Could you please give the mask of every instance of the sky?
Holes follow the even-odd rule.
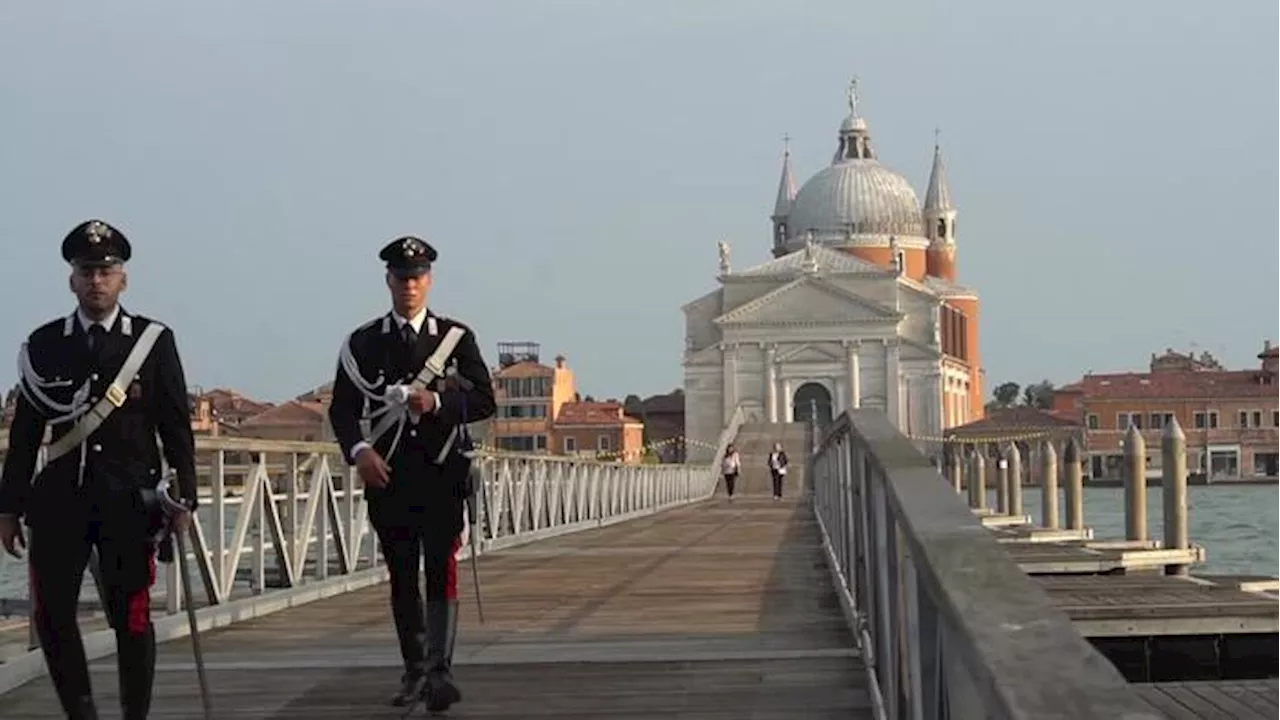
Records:
[[[0,290],[8,302],[0,320],[0,360],[36,326],[73,308],[59,246],[68,229],[97,216],[124,230],[135,246],[125,307],[173,326],[192,386],[236,388],[259,399],[281,401],[331,379],[345,333],[388,308],[378,250],[402,233],[424,236],[439,250],[432,309],[471,324],[491,364],[499,341],[540,341],[544,357],[566,355],[583,393],[603,397],[666,392],[682,384],[683,304],[715,287],[717,240],[731,243],[735,267],[766,261],[783,135],[789,134],[798,184],[831,162],[850,76],[859,77],[860,105],[882,162],[910,179],[922,198],[938,127],[958,215],[958,280],[982,293],[981,339],[989,389],[1005,380],[1071,382],[1085,372],[1140,370],[1163,348],[1208,350],[1232,367],[1253,367],[1264,339],[1277,340],[1277,3],[1233,3],[1229,12],[1189,0],[1047,3],[1013,0],[838,2],[544,0],[471,3],[375,0],[176,3],[167,0],[43,1],[0,3]],[[16,362],[0,364],[0,383],[16,380]]]

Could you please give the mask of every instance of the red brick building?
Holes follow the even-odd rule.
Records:
[[[1278,456],[1280,441],[1280,385],[1277,380],[1277,350],[1268,340],[1259,356],[1259,367],[1246,370],[1226,370],[1207,353],[1197,357],[1168,350],[1161,356],[1152,356],[1148,372],[1091,374],[1054,392],[1054,413],[1078,418],[1087,432],[1089,459],[1086,470],[1093,479],[1118,479],[1123,465],[1122,437],[1131,425],[1141,430],[1146,441],[1148,477],[1158,477],[1161,465],[1159,437],[1169,419],[1175,417],[1187,436],[1188,466],[1193,473],[1208,470],[1212,477],[1275,477],[1280,470]]]
[[[578,401],[564,404],[554,422],[553,434],[555,452],[567,455],[612,458],[616,457],[624,462],[639,463],[642,459],[644,426],[641,421],[626,414],[621,403],[615,401],[597,402]]]

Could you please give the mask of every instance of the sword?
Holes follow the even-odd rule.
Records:
[[[190,577],[186,559],[186,551],[182,532],[178,532],[173,535],[177,545],[177,559],[188,619],[194,657],[198,678],[205,720],[213,720],[212,707],[208,683],[206,675],[194,605],[192,598]]]
[[[176,544],[176,556],[185,605],[201,697],[203,712],[205,720],[212,720],[213,716],[212,706],[201,646],[191,587],[190,575],[186,560],[186,550],[182,531],[173,532],[170,525],[172,539]],[[169,492],[170,476],[166,475],[157,486],[155,491],[160,500],[163,511],[170,516],[177,512],[187,512],[186,506],[173,499]]]
[[[478,556],[479,544],[477,533],[481,530],[478,526],[480,513],[478,505],[485,490],[485,484],[479,469],[473,465],[469,475],[469,481],[472,485],[467,501],[469,543],[470,547],[470,560],[479,621],[484,624],[484,616],[482,598],[478,569]]]

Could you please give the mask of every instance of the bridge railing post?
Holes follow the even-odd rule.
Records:
[[[1148,708],[1119,674],[1080,635],[1035,582],[1028,578],[976,516],[974,491],[983,486],[981,449],[974,455],[968,503],[880,411],[855,411],[843,414],[824,435],[810,462],[814,487],[812,501],[834,585],[869,677],[872,704],[878,718],[1025,720],[1108,720],[1117,717],[1150,717]],[[1074,673],[1064,678],[1062,668],[1070,666]]]

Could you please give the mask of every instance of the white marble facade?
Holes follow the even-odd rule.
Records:
[[[934,437],[942,432],[943,359],[937,333],[937,309],[943,300],[934,288],[840,251],[814,245],[741,272],[731,272],[723,253],[719,288],[684,306],[686,321],[685,379],[686,431],[691,439],[714,445],[734,408],[742,405],[748,422],[786,422],[808,417],[816,405],[821,417],[835,416],[849,408],[867,407],[885,410],[892,422],[909,435]]]

